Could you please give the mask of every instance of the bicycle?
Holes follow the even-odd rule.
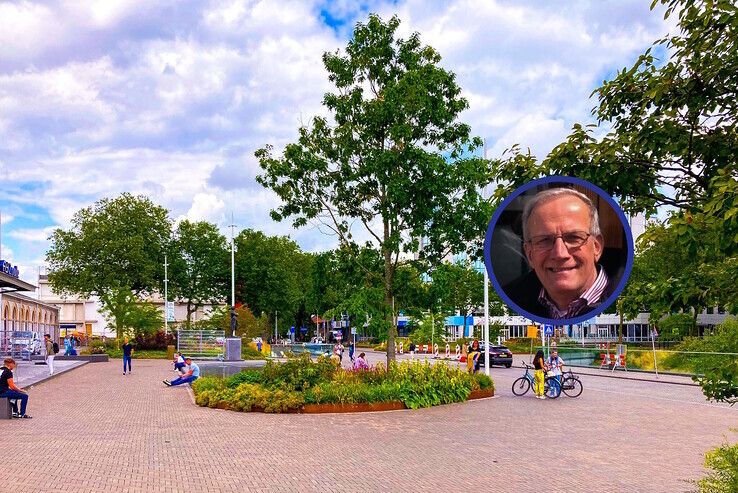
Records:
[[[512,385],[512,391],[514,395],[519,396],[525,395],[535,383],[533,374],[529,370],[534,369],[534,367],[523,362],[522,363],[526,370],[525,374],[521,377],[515,380]],[[544,377],[544,395],[550,398],[558,398],[561,393],[561,386],[558,380],[554,377]]]
[[[569,370],[561,375],[561,390],[568,396],[573,398],[577,397],[581,394],[583,390],[583,386],[578,376],[574,374],[571,370]]]

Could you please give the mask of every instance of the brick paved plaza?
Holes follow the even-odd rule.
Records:
[[[1,491],[261,492],[274,491],[382,492],[427,491],[558,491],[673,492],[691,489],[683,480],[701,475],[702,454],[728,437],[732,442],[738,438],[729,428],[738,425],[738,409],[705,403],[697,387],[630,381],[584,376],[585,392],[580,398],[548,401],[512,396],[509,383],[523,372],[519,369],[493,368],[498,398],[415,411],[334,415],[280,415],[246,414],[195,407],[186,388],[166,388],[160,380],[174,376],[167,361],[134,361],[134,373],[123,377],[120,362],[89,364],[32,387],[29,411],[35,419],[3,421]]]

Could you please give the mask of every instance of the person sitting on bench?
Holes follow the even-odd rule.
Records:
[[[28,396],[23,389],[16,386],[13,381],[13,375],[12,371],[16,366],[15,360],[7,357],[4,361],[4,366],[0,368],[0,398],[4,398],[18,400],[21,402],[20,413],[18,413],[17,402],[12,402],[13,410],[13,417],[28,418],[32,417],[26,414],[26,409],[28,401]]]
[[[198,365],[191,360],[188,356],[185,361],[188,366],[187,372],[182,376],[171,381],[167,380],[164,380],[163,383],[168,386],[174,386],[192,382],[197,379],[200,375],[200,370]]]

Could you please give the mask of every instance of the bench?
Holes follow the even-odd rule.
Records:
[[[1,397],[0,400],[0,419],[12,419],[13,415],[11,400],[16,400],[5,397]]]

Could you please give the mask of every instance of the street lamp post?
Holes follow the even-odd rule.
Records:
[[[168,335],[168,266],[167,257],[165,254],[164,271],[165,269],[164,282],[164,317],[165,335]]]
[[[485,351],[485,372],[488,377],[490,374],[489,339],[489,275],[483,258],[484,282],[484,329]],[[486,162],[487,155],[486,138],[484,144],[484,158]],[[483,200],[486,200],[486,186],[484,186],[482,196]]]
[[[236,338],[237,318],[235,303],[235,249],[234,232],[235,226],[232,212],[232,219],[230,227],[231,231],[231,325],[232,337]]]

